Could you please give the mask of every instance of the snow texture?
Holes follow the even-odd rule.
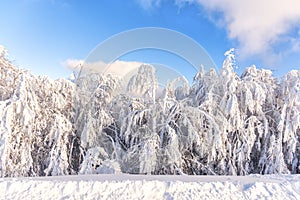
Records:
[[[118,175],[89,175],[46,177],[24,178],[0,178],[0,199],[231,199],[290,199],[300,199],[300,179],[299,175],[267,175],[263,176],[259,175],[243,176],[155,176],[129,175],[122,174]]]

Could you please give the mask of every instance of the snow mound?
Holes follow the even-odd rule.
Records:
[[[263,176],[259,175],[245,176],[153,176],[131,175],[120,174],[118,175],[88,175],[26,178],[4,178],[0,179],[0,199],[300,199],[300,175],[273,175]]]

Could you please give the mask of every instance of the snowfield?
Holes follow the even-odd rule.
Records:
[[[300,175],[274,175],[226,176],[189,176],[185,175],[177,176],[169,176],[171,175],[158,176],[132,175],[119,174],[115,175],[90,175],[46,177],[24,178],[0,178],[0,199],[300,199]]]

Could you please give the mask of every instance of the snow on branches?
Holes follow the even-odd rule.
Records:
[[[271,71],[257,68],[254,66],[248,67],[240,77],[235,71],[236,66],[233,48],[225,53],[226,57],[219,74],[213,69],[206,72],[202,69],[195,76],[193,84],[189,85],[186,79],[182,77],[172,81],[164,88],[159,88],[153,66],[144,64],[130,80],[125,92],[121,90],[120,79],[114,76],[94,73],[86,74],[71,81],[62,79],[54,81],[46,77],[35,77],[28,72],[15,67],[6,59],[7,51],[0,45],[0,171],[2,177],[35,176],[77,174],[110,173],[165,174],[191,174],[244,175],[254,173],[266,174],[277,173],[300,173],[300,71],[292,71],[285,75],[280,82],[273,77]]]

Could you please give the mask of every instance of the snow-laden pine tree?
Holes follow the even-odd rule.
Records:
[[[280,113],[280,119],[278,124],[279,140],[282,145],[281,151],[283,155],[288,168],[291,173],[300,173],[300,71],[292,70],[283,77],[280,84],[279,88],[278,101],[278,109]]]
[[[73,83],[62,79],[54,81],[44,77],[34,77],[27,71],[15,68],[6,58],[2,51],[0,61],[0,70],[1,74],[0,81],[1,88],[0,115],[0,136],[1,140],[0,147],[0,153],[1,159],[0,164],[1,176],[29,176],[58,175],[76,173],[79,166],[78,158],[72,155],[77,152],[79,147],[76,141],[78,140],[74,132],[72,121],[72,112],[73,106],[72,101]]]
[[[114,118],[114,130],[116,130],[119,153],[119,160],[122,171],[130,173],[144,173],[149,174],[154,172],[157,161],[157,154],[159,142],[158,141],[158,135],[156,132],[156,107],[155,100],[156,102],[157,81],[155,75],[155,71],[153,67],[149,65],[141,65],[137,74],[132,77],[129,82],[127,88],[127,94],[121,94],[111,102],[111,112]]]
[[[156,103],[157,112],[156,116],[157,130],[156,130],[159,135],[159,149],[158,160],[155,173],[162,174],[182,174],[183,169],[184,165],[184,161],[182,156],[187,147],[186,143],[188,138],[183,138],[184,134],[183,135],[180,129],[180,122],[183,117],[185,117],[182,109],[185,104],[185,96],[189,94],[189,89],[187,80],[183,77],[180,77],[167,84],[164,92],[162,98],[158,99]]]
[[[105,75],[92,72],[94,73],[88,73],[83,75],[76,80],[76,89],[74,101],[75,113],[74,123],[76,134],[80,139],[80,146],[83,152],[83,160],[80,166],[80,174],[93,173],[99,173],[103,168],[105,163],[116,160],[116,153],[115,140],[116,136],[113,132],[113,126],[114,120],[109,110],[109,106],[111,101],[118,90],[119,86],[119,78],[109,74]]]
[[[277,108],[277,86],[276,81],[272,76],[271,71],[257,69],[254,65],[245,70],[242,76],[242,80],[240,88],[240,100],[239,100],[244,123],[242,129],[241,129],[244,136],[248,136],[246,144],[251,148],[250,154],[248,154],[248,158],[250,166],[248,173],[260,173],[264,174],[273,173],[283,173],[287,172],[286,166],[283,160],[281,139],[278,135],[277,126],[279,114]]]

